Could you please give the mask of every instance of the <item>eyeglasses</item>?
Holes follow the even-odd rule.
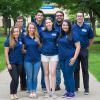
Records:
[[[56,17],[62,17],[64,15],[56,15]]]

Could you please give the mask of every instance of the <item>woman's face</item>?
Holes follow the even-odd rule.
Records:
[[[35,26],[32,24],[30,24],[28,28],[28,31],[29,35],[33,35],[33,34],[35,31]]]
[[[52,29],[53,24],[51,20],[49,19],[48,18],[45,22],[46,28],[48,29]]]
[[[69,27],[67,22],[63,22],[62,24],[62,28],[64,32],[68,32],[69,31]]]
[[[13,34],[14,38],[18,38],[20,33],[19,30],[19,28],[14,28]]]

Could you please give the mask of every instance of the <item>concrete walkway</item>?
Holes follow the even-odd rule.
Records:
[[[84,95],[84,92],[82,82],[82,78],[81,81],[81,88],[78,93],[77,93],[75,98],[71,99],[74,100],[100,100],[100,82],[97,82],[95,78],[90,74],[90,94],[88,95]],[[0,73],[0,100],[10,100],[9,90],[9,86],[10,82],[11,79],[7,70],[8,69],[4,70],[4,71]],[[32,100],[28,97],[28,93],[20,91],[20,89],[18,89],[18,92],[19,100]],[[58,96],[57,100],[64,100],[68,98],[61,98],[61,96],[64,92],[63,78],[62,76],[61,90],[56,92],[57,96]],[[44,98],[43,99],[40,83],[40,76],[41,74],[39,73],[38,88],[38,99],[36,100],[42,100],[47,98]],[[46,99],[48,100],[52,100],[52,98],[48,98]]]

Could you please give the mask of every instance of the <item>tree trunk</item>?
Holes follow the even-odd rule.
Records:
[[[90,8],[89,16],[90,14],[90,19],[92,26],[93,31],[95,36],[96,36],[96,32],[95,21],[94,15],[91,9]]]
[[[7,35],[7,23],[8,17],[4,15],[3,16],[3,21],[4,33],[2,34]]]

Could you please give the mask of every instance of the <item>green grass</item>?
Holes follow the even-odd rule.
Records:
[[[5,60],[4,55],[4,49],[3,45],[5,40],[5,37],[0,37],[0,71],[4,69],[6,65],[5,66],[5,61],[4,58]]]
[[[89,55],[89,68],[91,73],[96,77],[99,82],[100,80],[100,44],[95,44],[91,47]]]
[[[100,28],[96,28],[96,35],[99,36],[100,36]]]

